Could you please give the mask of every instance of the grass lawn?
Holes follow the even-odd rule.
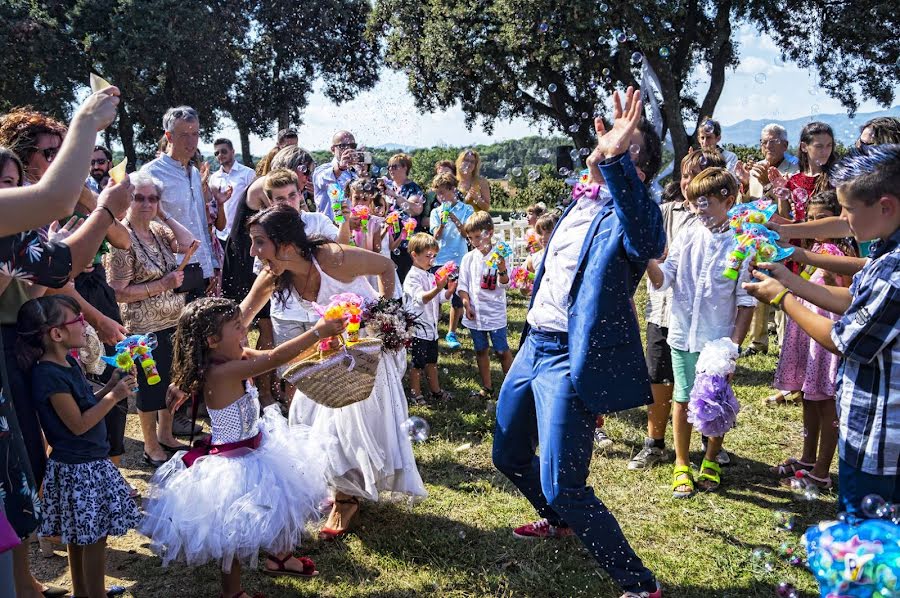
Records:
[[[528,502],[491,465],[492,416],[481,402],[467,397],[477,387],[474,357],[468,336],[462,333],[463,351],[443,352],[439,366],[443,386],[458,397],[452,404],[439,408],[417,407],[410,410],[431,424],[431,438],[414,449],[430,497],[415,507],[405,503],[364,504],[354,532],[344,541],[326,543],[310,540],[301,551],[316,560],[322,576],[310,582],[268,578],[256,572],[246,572],[243,584],[251,595],[259,591],[268,596],[391,596],[476,596],[617,597],[621,593],[576,540],[525,542],[512,538],[511,529],[536,517]],[[725,469],[722,490],[678,502],[670,497],[671,464],[638,473],[625,470],[628,459],[639,450],[646,431],[643,408],[608,417],[606,431],[616,442],[610,450],[595,453],[589,483],[618,519],[635,550],[663,584],[666,597],[772,597],[779,581],[793,582],[805,597],[817,595],[812,575],[780,558],[755,559],[750,554],[760,546],[776,553],[783,542],[798,546],[800,534],[807,526],[835,514],[834,496],[827,494],[812,503],[797,499],[768,474],[767,467],[799,452],[802,439],[799,406],[764,407],[760,400],[768,393],[776,358],[758,355],[739,364],[734,387],[742,406],[737,428],[725,439],[733,464]],[[213,564],[194,569],[179,565],[164,569],[148,549],[145,539],[133,533],[110,541],[107,580],[129,586],[131,597],[218,596],[218,570]],[[151,472],[140,462],[141,444],[136,415],[130,415],[124,473],[143,492]],[[68,583],[65,558],[42,559],[34,548],[34,572],[44,581]],[[526,308],[523,298],[510,298],[511,344],[517,346]],[[776,510],[783,510],[797,517],[793,531],[776,529]],[[700,461],[700,437],[694,435],[695,465]],[[499,388],[503,376],[495,364],[494,387]],[[646,297],[642,288],[637,297],[640,314]],[[204,497],[197,496],[197,509],[204,508]]]

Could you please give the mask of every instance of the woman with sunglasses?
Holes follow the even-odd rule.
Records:
[[[172,433],[172,415],[165,407],[165,396],[172,357],[172,335],[185,302],[185,294],[175,292],[183,281],[184,273],[178,269],[175,253],[185,253],[190,247],[198,242],[188,229],[164,213],[159,202],[162,192],[162,183],[142,171],[132,175],[135,191],[131,206],[124,221],[131,237],[131,247],[125,250],[117,249],[112,252],[108,272],[109,284],[115,291],[124,322],[130,334],[155,333],[159,345],[152,352],[163,381],[151,386],[144,376],[138,375],[139,392],[136,398],[144,443],[143,460],[154,468],[168,461],[168,453],[188,448],[176,441]]]

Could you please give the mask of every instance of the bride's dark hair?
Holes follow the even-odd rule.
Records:
[[[261,227],[271,242],[278,248],[292,244],[304,259],[312,260],[320,248],[331,241],[321,236],[307,236],[304,224],[299,212],[292,207],[285,204],[277,204],[258,213],[249,219],[247,227],[256,225]],[[286,270],[278,277],[275,293],[275,298],[283,305],[290,294],[290,289],[293,285],[293,273]]]

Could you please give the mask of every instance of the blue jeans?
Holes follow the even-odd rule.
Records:
[[[880,496],[889,503],[900,504],[900,476],[883,476],[866,473],[854,467],[842,459],[839,459],[838,481],[839,485],[838,510],[860,515],[860,505],[864,497],[871,494],[875,494]]]
[[[557,526],[570,526],[598,562],[625,591],[656,591],[655,579],[631,548],[615,518],[586,484],[592,453],[592,445],[596,419],[579,398],[571,382],[567,336],[563,333],[543,333],[532,330],[521,347],[499,393],[493,449],[493,463],[526,497],[542,517]]]

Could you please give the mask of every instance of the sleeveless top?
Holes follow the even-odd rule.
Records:
[[[211,443],[216,445],[221,444],[233,443],[252,438],[259,433],[258,423],[260,408],[257,388],[248,382],[246,386],[246,393],[233,403],[222,409],[207,407],[212,425],[212,432]]]
[[[349,282],[340,281],[330,276],[321,269],[314,256],[311,261],[320,274],[320,287],[317,298],[317,304],[326,305],[332,296],[343,293],[353,293],[365,299],[377,299],[379,295],[365,277],[358,277]]]
[[[456,190],[463,196],[463,203],[472,206],[475,212],[484,211],[473,202],[469,202],[469,193],[472,192],[480,200],[482,199],[481,190],[481,178],[473,181],[472,185],[464,192],[459,188]]]

